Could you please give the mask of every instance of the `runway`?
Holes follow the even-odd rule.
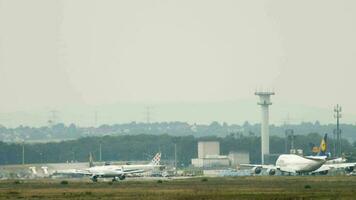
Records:
[[[167,178],[135,178],[117,182],[105,181],[94,183],[88,180],[80,179],[55,180],[51,179],[25,180],[18,181],[12,180],[0,181],[0,199],[88,199],[168,199],[172,200],[179,199],[219,199],[223,200],[228,199],[353,199],[356,195],[356,177],[350,176],[323,176],[315,177],[311,176],[299,177],[294,177],[278,176],[274,177],[262,176],[254,177],[240,177],[208,178],[204,177],[194,178],[171,179]]]

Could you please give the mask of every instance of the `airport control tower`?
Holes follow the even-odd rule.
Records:
[[[261,160],[263,165],[264,163],[264,157],[269,154],[269,106],[273,104],[271,103],[270,99],[270,96],[275,94],[274,92],[264,91],[258,91],[260,92],[255,92],[255,96],[256,95],[260,97],[260,101],[258,103],[261,107],[262,114],[261,127],[261,155],[262,159]]]

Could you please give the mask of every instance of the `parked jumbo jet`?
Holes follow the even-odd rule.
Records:
[[[327,135],[326,133],[321,142],[320,146],[320,150],[317,156],[303,156],[292,154],[283,154],[279,156],[277,160],[275,165],[266,165],[244,164],[240,166],[246,166],[253,167],[252,170],[253,173],[257,174],[261,173],[262,169],[266,169],[269,175],[275,175],[276,172],[279,171],[283,173],[305,174],[310,173],[314,174],[317,173],[323,174],[327,174],[330,169],[341,169],[339,168],[345,169],[346,172],[352,172],[356,164],[356,163],[339,163],[345,160],[339,158],[327,161]]]
[[[165,167],[161,164],[160,166],[161,153],[157,153],[149,164],[143,165],[115,165],[93,166],[92,163],[90,168],[80,170],[72,169],[74,170],[58,171],[53,174],[57,174],[66,175],[68,172],[72,175],[85,175],[90,176],[93,182],[97,182],[99,177],[100,178],[112,178],[112,181],[123,180],[125,179],[127,175],[132,174],[137,174],[156,169],[161,169]]]
[[[278,158],[275,165],[265,165],[245,164],[241,164],[241,166],[246,166],[253,167],[252,170],[253,173],[257,174],[261,173],[262,169],[266,169],[269,175],[274,175],[278,171],[290,173],[295,173],[300,174],[305,173],[312,172],[320,168],[326,161],[326,156],[324,157],[314,157],[316,158],[309,157],[305,157],[293,154],[283,154],[278,157]]]
[[[312,172],[320,168],[326,161],[327,156],[319,154],[316,156],[303,156],[292,154],[281,154],[276,161],[275,165],[266,165],[244,164],[240,165],[242,166],[246,166],[253,167],[252,169],[252,173],[256,174],[260,174],[262,170],[262,169],[266,169],[269,175],[274,175],[277,171],[289,173],[295,173],[299,174]],[[326,135],[321,143],[320,148],[321,149],[325,149],[325,142],[322,142],[326,139]]]
[[[337,170],[339,169],[343,170],[347,173],[352,173],[356,165],[356,163],[347,163],[347,161],[345,158],[341,157],[340,158],[330,159],[332,160],[327,160],[321,167],[311,173],[313,174],[317,173],[325,175],[331,170],[333,169]],[[319,154],[324,155],[326,155],[327,147],[327,135],[325,135],[325,136],[321,143],[320,150]]]

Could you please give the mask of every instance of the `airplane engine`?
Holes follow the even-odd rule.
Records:
[[[112,182],[119,181],[120,180],[124,180],[125,178],[125,176],[116,176],[118,177],[114,177],[112,180]]]
[[[256,174],[260,174],[262,170],[262,168],[260,167],[253,167],[252,170],[253,173]]]
[[[119,176],[120,181],[121,180],[123,180],[127,177],[124,175],[123,175]]]
[[[352,166],[348,166],[350,167],[346,167],[345,170],[347,173],[351,173],[354,169],[354,167]]]
[[[324,170],[326,171],[320,171],[319,174],[322,175],[327,175],[328,174],[328,170]]]
[[[275,169],[267,169],[268,174],[271,176],[275,175],[276,171]]]
[[[98,177],[100,176],[97,175],[95,175],[91,177],[91,179],[93,182],[97,182],[98,181]]]

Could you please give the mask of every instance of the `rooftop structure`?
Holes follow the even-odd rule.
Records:
[[[220,143],[217,141],[199,141],[198,144],[198,158],[206,158],[207,156],[211,156],[220,155]]]

